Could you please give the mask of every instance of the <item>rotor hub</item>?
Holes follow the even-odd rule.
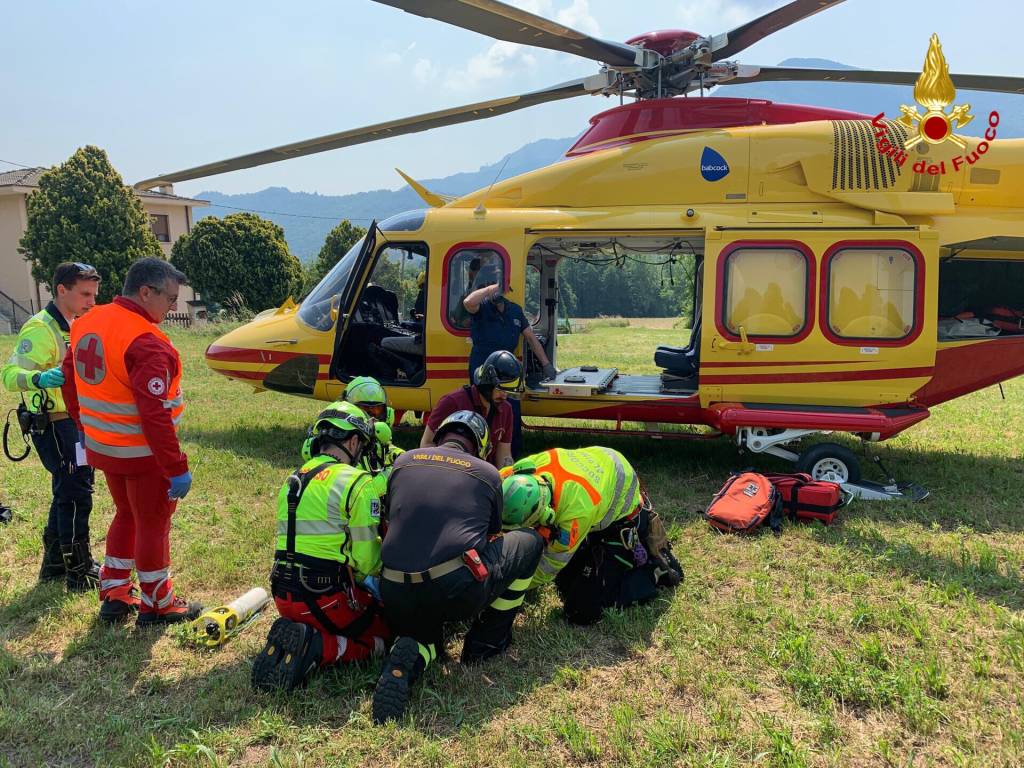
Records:
[[[652,50],[664,57],[668,57],[676,51],[686,47],[702,36],[698,34],[687,30],[667,29],[644,33],[633,37],[625,41],[627,44]]]

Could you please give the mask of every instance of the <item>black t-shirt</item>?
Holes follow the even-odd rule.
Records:
[[[455,447],[432,447],[408,450],[396,460],[388,481],[388,528],[381,551],[382,561],[386,567],[409,573],[420,572],[455,557],[472,548],[481,551],[489,536],[500,532],[502,508],[501,480],[496,467]]]

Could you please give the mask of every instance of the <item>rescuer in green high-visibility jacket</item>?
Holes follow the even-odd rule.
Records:
[[[95,305],[100,276],[93,266],[76,262],[64,262],[56,268],[52,281],[53,300],[25,323],[18,335],[13,352],[0,371],[0,378],[6,390],[19,393],[26,407],[36,416],[31,438],[39,458],[51,476],[52,497],[47,522],[43,532],[43,554],[39,580],[64,579],[67,589],[78,592],[96,588],[100,567],[93,561],[89,539],[89,520],[91,515],[94,472],[88,465],[75,463],[78,431],[74,421],[69,417],[61,390],[65,377],[61,369],[67,351],[71,324]]]
[[[555,581],[563,600],[567,618],[575,623],[591,623],[599,618],[604,607],[623,607],[652,598],[657,585],[674,586],[681,578],[681,570],[672,554],[663,527],[641,491],[637,473],[621,453],[603,446],[572,450],[556,448],[527,457],[503,470],[503,525],[507,528],[536,527],[548,542],[530,586],[534,588]]]
[[[639,510],[641,499],[638,476],[624,456],[616,450],[602,447],[589,447],[575,450],[556,448],[526,457],[502,471],[505,502],[503,517],[505,524],[513,527],[534,526],[548,529],[548,543],[530,588],[550,583],[569,562],[587,536],[602,531]]]
[[[292,689],[303,683],[315,668],[345,661],[361,660],[385,651],[391,635],[378,609],[381,538],[379,532],[382,505],[371,475],[359,466],[364,453],[372,449],[375,437],[372,420],[352,403],[334,403],[318,416],[313,428],[310,449],[313,455],[283,484],[278,496],[275,562],[270,584],[281,617],[272,625],[265,647],[253,665],[252,686],[259,690]]]

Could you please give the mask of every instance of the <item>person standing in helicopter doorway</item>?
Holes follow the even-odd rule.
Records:
[[[494,283],[477,289],[468,294],[463,301],[464,308],[471,315],[470,332],[472,348],[469,358],[469,377],[472,382],[474,372],[482,365],[492,352],[503,350],[514,353],[521,335],[541,365],[545,379],[554,379],[558,372],[550,361],[535,334],[521,306],[507,298],[500,283]],[[522,434],[521,407],[518,399],[510,398],[513,414],[513,431],[511,443],[511,453],[514,460],[522,455]]]

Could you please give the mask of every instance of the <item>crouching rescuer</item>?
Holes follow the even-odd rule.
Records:
[[[385,614],[397,637],[375,688],[371,716],[377,724],[403,716],[412,685],[443,648],[444,623],[474,620],[465,640],[462,656],[463,663],[480,661],[504,651],[510,642],[512,624],[540,558],[544,540],[529,528],[502,533],[501,479],[496,468],[484,460],[490,447],[486,420],[475,412],[463,410],[451,414],[440,424],[434,436],[435,445],[407,451],[396,460],[388,484],[388,529],[382,549],[383,563],[381,589]]]
[[[530,456],[503,470],[503,521],[506,528],[533,527],[539,531],[547,543],[530,587],[537,587],[554,581],[563,601],[566,620],[576,624],[589,624],[599,620],[605,607],[626,607],[653,599],[657,586],[674,587],[682,580],[682,569],[671,551],[663,525],[641,487],[636,472],[620,452],[605,447],[591,447],[574,450],[553,449]]]
[[[314,424],[309,449],[313,456],[286,480],[278,495],[276,551],[270,586],[280,615],[271,627],[265,646],[253,664],[251,686],[258,690],[293,689],[305,682],[316,668],[385,654],[390,635],[374,595],[379,593],[381,505],[373,479],[360,465],[363,455],[373,448],[374,426],[363,411],[349,402],[337,402],[321,413]]]

